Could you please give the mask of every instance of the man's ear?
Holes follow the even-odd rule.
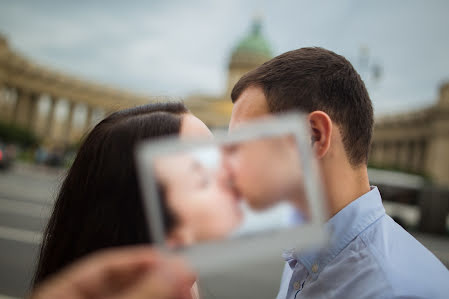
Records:
[[[314,111],[308,115],[308,119],[311,130],[311,144],[317,158],[320,159],[324,157],[330,148],[330,144],[332,135],[332,130],[333,126],[330,118],[325,112],[319,111]]]

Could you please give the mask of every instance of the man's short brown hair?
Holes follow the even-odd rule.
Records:
[[[232,91],[231,98],[234,103],[245,89],[251,86],[257,86],[262,88],[271,112],[276,113],[296,110],[308,113],[319,110],[328,114],[334,123],[340,126],[344,145],[350,162],[354,167],[363,163],[367,163],[374,121],[372,104],[364,83],[349,61],[333,52],[322,48],[312,48],[303,48],[287,52],[272,59],[246,74],[237,82]]]

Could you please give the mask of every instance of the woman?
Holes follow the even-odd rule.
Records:
[[[89,133],[81,147],[61,187],[50,219],[45,232],[34,282],[36,284],[75,260],[91,252],[108,247],[145,243],[151,243],[142,207],[141,194],[137,179],[133,153],[135,145],[140,141],[163,136],[176,135],[183,137],[200,136],[204,137],[212,135],[208,128],[197,118],[190,114],[182,103],[158,103],[129,109],[113,113],[102,121]],[[176,245],[186,244],[201,238],[216,238],[234,229],[241,219],[234,194],[227,184],[222,183],[217,175],[210,184],[198,184],[188,193],[202,192],[210,201],[210,205],[185,204],[183,209],[172,209],[176,204],[163,201],[162,206],[167,234],[170,240],[176,240]],[[203,222],[211,220],[221,225],[211,226],[209,230],[205,231],[209,224]],[[207,215],[203,218],[197,218],[199,214]],[[191,200],[186,196],[187,203]],[[219,226],[220,230],[213,229]]]
[[[154,168],[158,185],[159,197],[168,206],[168,210],[176,215],[178,220],[182,224],[171,230],[166,240],[166,244],[173,247],[182,247],[200,241],[222,238],[230,233],[230,228],[234,227],[242,215],[238,203],[239,197],[230,185],[230,179],[228,169],[221,164],[221,157],[218,150],[205,152],[199,148],[194,152],[187,151],[160,157],[154,161]],[[210,165],[210,160],[214,161],[217,165]],[[223,214],[217,215],[218,210],[222,210]],[[204,162],[205,158],[209,160]]]

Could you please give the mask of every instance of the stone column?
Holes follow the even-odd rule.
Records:
[[[101,108],[95,108],[93,114],[93,126],[97,125],[105,116],[105,110]]]
[[[398,167],[402,170],[406,170],[410,169],[410,163],[411,161],[409,159],[410,152],[409,143],[408,141],[404,141],[399,143],[399,155],[398,153],[399,160]]]
[[[394,152],[393,159],[393,166],[396,168],[400,168],[401,148],[401,143],[398,141],[396,141],[393,145]]]
[[[383,166],[386,164],[386,156],[385,152],[386,150],[386,146],[384,141],[380,142],[379,141],[379,145],[377,151],[377,164],[382,167]]]
[[[28,114],[29,116],[27,122],[27,128],[35,133],[37,133],[37,124],[36,124],[38,117],[38,106],[40,98],[41,97],[37,94],[32,94],[30,97],[30,102]]]
[[[9,123],[13,122],[14,104],[13,106],[12,99],[12,89],[5,85],[3,85],[3,96],[4,106],[1,108],[4,110],[2,120]]]
[[[382,163],[381,157],[381,153],[383,149],[383,144],[381,141],[372,142],[374,146],[371,148],[370,159],[371,163],[376,166],[380,166]]]
[[[0,67],[0,110],[1,108],[0,115],[0,120],[4,121],[8,121],[8,116],[9,108],[6,101],[6,87],[5,83],[6,77],[6,71],[4,67]]]
[[[8,119],[8,112],[9,108],[6,101],[6,89],[4,85],[2,83],[0,78],[0,120],[4,121]]]
[[[43,136],[46,136],[46,139],[53,139],[54,130],[55,116],[56,100],[54,96],[50,96],[49,99],[49,109],[46,118],[44,127],[44,131],[42,133]]]
[[[425,170],[427,174],[431,176],[432,181],[438,185],[445,186],[449,186],[449,166],[447,163],[447,156],[449,152],[449,138],[446,137],[449,135],[449,120],[442,120],[437,122],[434,126],[434,135],[430,141],[429,139],[428,150],[425,161]]]
[[[69,144],[71,140],[71,134],[73,122],[73,118],[74,112],[75,103],[71,101],[68,101],[68,112],[67,117],[64,123],[63,132],[63,139],[65,144]]]
[[[34,123],[37,117],[37,104],[38,98],[36,95],[24,90],[20,89],[17,92],[17,96],[16,103],[14,108],[13,117],[13,123],[27,129],[32,130],[34,129]]]
[[[91,125],[93,121],[92,119],[93,117],[93,109],[95,109],[91,106],[87,105],[86,108],[86,116],[85,123],[84,127],[83,132],[84,133],[88,132],[91,128]]]
[[[433,182],[442,185],[449,186],[449,167],[447,163],[447,157],[449,150],[449,133],[449,119],[447,119],[447,114],[442,115],[442,112],[435,115],[433,123],[431,126],[432,134],[428,141],[428,145],[425,162],[426,173],[432,178]]]
[[[373,164],[375,160],[373,156],[375,155],[376,147],[377,146],[373,143],[371,143],[371,145],[369,149],[368,162],[368,164]]]
[[[26,118],[26,114],[24,117],[23,114],[24,114],[26,110],[25,108],[28,101],[27,100],[27,94],[22,90],[17,89],[16,92],[16,99],[13,111],[12,123],[18,125],[23,125],[24,119]]]
[[[389,153],[388,155],[389,167],[393,167],[396,165],[397,159],[397,143],[395,142],[391,142],[389,143],[388,152]]]
[[[410,148],[409,151],[410,156],[409,157],[409,170],[414,171],[418,171],[417,167],[417,163],[416,161],[419,154],[418,151],[418,145],[417,140],[414,140],[410,142],[409,147]]]
[[[386,168],[387,167],[391,167],[394,163],[395,156],[394,149],[394,145],[391,141],[387,141],[385,144],[384,158]]]
[[[427,172],[425,162],[426,164],[427,148],[427,142],[424,140],[420,140],[417,144],[416,157],[415,164],[416,162],[416,167],[417,171],[424,173]]]

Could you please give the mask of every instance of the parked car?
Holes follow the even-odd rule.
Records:
[[[0,169],[8,169],[12,164],[14,160],[16,151],[14,145],[5,145],[4,143],[0,142]]]

